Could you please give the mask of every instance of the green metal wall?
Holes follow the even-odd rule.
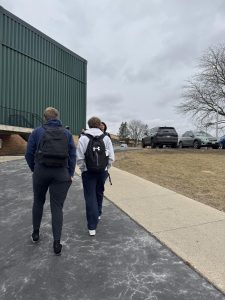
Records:
[[[12,108],[29,112],[35,113],[41,116],[44,109],[49,106],[53,106],[59,109],[62,121],[65,125],[69,125],[73,133],[79,133],[81,129],[86,127],[86,86],[87,80],[86,75],[87,65],[87,61],[56,42],[39,31],[7,11],[0,6],[0,106]]]

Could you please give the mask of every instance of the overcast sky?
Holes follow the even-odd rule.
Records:
[[[193,122],[188,118],[176,113],[175,106],[180,102],[181,87],[196,71],[197,60],[208,47],[225,42],[225,0],[219,0],[85,0],[0,0],[0,4],[5,8],[86,59],[88,60],[87,118],[96,115],[106,122],[110,133],[117,133],[120,123],[134,119],[141,120],[150,127],[167,125],[174,126],[180,135],[186,130],[195,128]]]

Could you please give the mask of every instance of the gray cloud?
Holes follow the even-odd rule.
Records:
[[[122,102],[122,99],[121,95],[117,94],[109,94],[111,93],[107,94],[99,95],[98,97],[90,98],[90,101],[94,106],[97,112],[98,111],[107,112],[111,111],[115,109],[118,109]]]
[[[121,122],[133,119],[140,119],[147,123],[155,126],[167,123],[183,130],[184,127],[193,126],[191,120],[177,114],[173,107],[180,101],[180,89],[186,79],[190,77],[195,71],[197,60],[208,47],[216,44],[225,42],[225,25],[224,21],[225,1],[221,0],[172,0],[168,1],[160,0],[126,0],[120,1],[104,0],[88,1],[78,0],[42,0],[38,1],[20,0],[0,0],[1,5],[88,60],[87,117],[96,114],[106,121],[111,132],[117,132]]]

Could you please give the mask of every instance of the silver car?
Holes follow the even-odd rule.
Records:
[[[203,131],[186,131],[182,136],[179,141],[179,148],[188,147],[192,147],[196,149],[200,149],[202,147],[212,147],[213,149],[217,149],[219,148],[219,144],[216,138],[209,134]]]

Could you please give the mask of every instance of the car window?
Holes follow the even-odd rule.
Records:
[[[190,131],[185,132],[182,136],[184,137],[188,137],[190,133]]]
[[[181,136],[186,137],[193,137],[193,132],[191,131],[187,131]]]
[[[161,133],[167,134],[171,134],[172,132],[172,134],[176,133],[175,129],[171,128],[162,128],[158,131]]]
[[[211,134],[207,133],[206,133],[208,137],[213,138],[213,136]]]
[[[203,131],[197,131],[196,133],[195,131],[195,136],[210,137],[208,136],[213,137],[207,133]]]

